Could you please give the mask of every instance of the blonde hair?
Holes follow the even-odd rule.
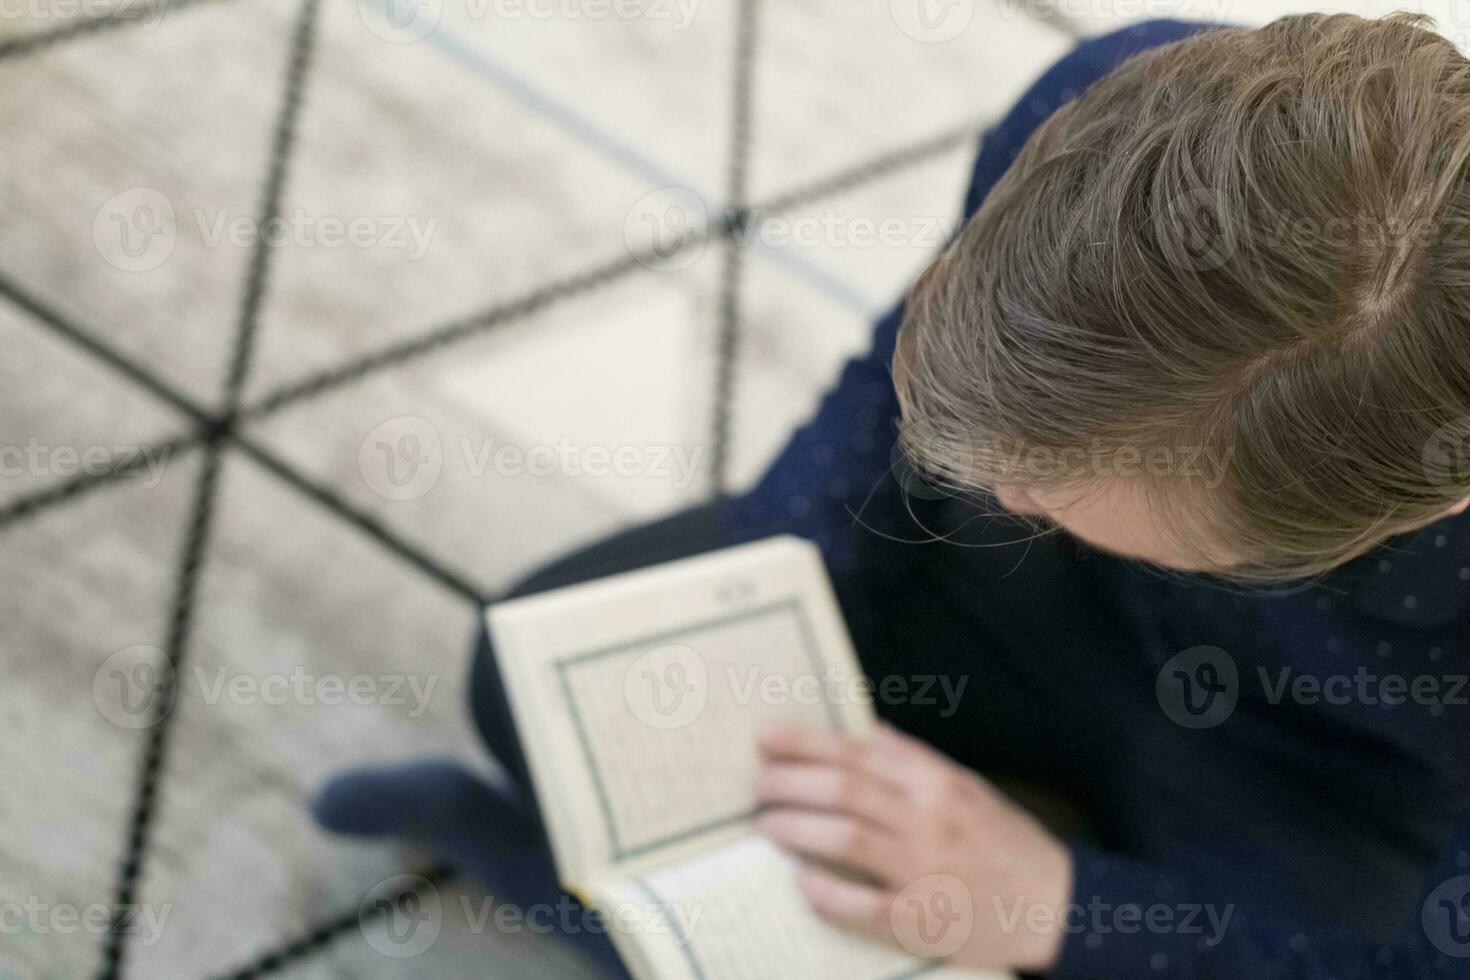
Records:
[[[1040,125],[973,218],[911,291],[903,331],[901,446],[919,467],[958,487],[1080,485],[1120,469],[1120,459],[1153,459],[1159,467],[1135,466],[1165,516],[1203,560],[1222,543],[1245,560],[1219,572],[1240,579],[1281,579],[1320,573],[1439,516],[1470,490],[1470,351],[1470,62],[1414,14],[1374,20],[1349,15],[1285,17],[1259,29],[1217,28],[1136,55]],[[1216,461],[1215,476],[1186,472],[1189,454]]]

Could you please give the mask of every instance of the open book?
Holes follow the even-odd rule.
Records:
[[[852,935],[818,919],[795,886],[794,862],[753,831],[753,783],[757,772],[756,731],[772,722],[802,723],[862,734],[875,718],[818,550],[795,537],[779,537],[493,605],[487,618],[564,887],[603,913],[604,926],[637,980],[890,980],[901,977],[976,977]]]

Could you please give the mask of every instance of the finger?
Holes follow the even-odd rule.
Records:
[[[851,739],[831,730],[808,726],[780,726],[763,731],[758,737],[758,747],[764,757],[775,759],[844,765],[854,757],[858,747]]]
[[[804,862],[797,870],[796,879],[798,887],[810,906],[820,917],[839,926],[867,935],[883,935],[882,928],[888,917],[893,897],[890,893],[875,886],[850,880],[820,867]]]
[[[774,762],[764,765],[756,778],[755,791],[757,803],[764,806],[788,806],[846,813],[859,817],[889,831],[901,830],[912,823],[910,802],[895,786],[864,771],[826,764]]]
[[[874,745],[897,757],[916,759],[930,757],[941,754],[929,744],[896,728],[886,721],[880,721],[875,725],[871,741]]]
[[[783,849],[807,856],[841,864],[885,882],[902,873],[898,840],[864,822],[845,815],[782,808],[764,812],[756,818],[756,829]]]
[[[901,787],[905,795],[916,801],[927,802],[942,797],[961,771],[969,772],[931,746],[884,723],[880,723],[875,731],[867,757],[866,766],[885,773],[885,778]]]
[[[909,790],[907,783],[888,760],[873,755],[873,747],[868,739],[844,735],[827,729],[788,726],[768,730],[759,737],[758,745],[765,759],[837,766],[867,774],[905,792]]]

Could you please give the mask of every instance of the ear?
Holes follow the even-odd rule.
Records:
[[[1470,497],[1467,497],[1449,508],[1446,512],[1446,516],[1451,516],[1460,514],[1466,511],[1470,506]]]

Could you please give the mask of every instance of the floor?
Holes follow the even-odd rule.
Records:
[[[447,880],[417,877],[421,856],[327,838],[308,821],[303,802],[328,772],[359,762],[449,753],[492,769],[462,710],[466,645],[482,602],[552,555],[753,479],[953,224],[976,134],[1077,38],[1147,15],[1262,22],[1285,11],[1267,0],[809,0],[805,3],[653,0],[24,0],[0,18],[0,400],[0,616],[6,680],[0,699],[0,765],[11,776],[0,798],[0,976],[571,977],[587,968],[540,936],[487,929],[481,897]],[[378,899],[404,890],[433,914],[433,940],[405,948],[386,939]],[[749,212],[748,241],[720,234],[730,205]],[[1470,24],[1445,0],[1441,28],[1461,41]]]

